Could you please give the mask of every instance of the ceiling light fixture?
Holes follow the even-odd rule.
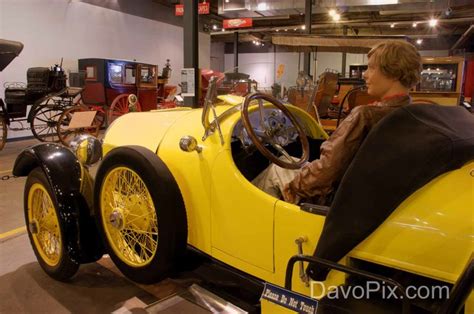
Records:
[[[429,20],[429,26],[431,27],[435,27],[437,25],[438,21],[438,20],[433,18]]]
[[[212,25],[213,30],[217,30],[218,28],[218,26],[214,24],[213,27]]]
[[[304,26],[303,24],[301,27],[302,30],[305,30],[306,28],[305,24]]]
[[[417,39],[416,42],[418,45],[421,45],[423,41],[422,39]]]
[[[417,26],[417,22],[414,22],[412,25],[413,28],[416,28]]]
[[[389,26],[392,28],[394,28],[395,27],[395,23],[393,23]]]
[[[262,11],[267,10],[267,4],[264,2],[262,2],[257,5],[257,9],[258,11]]]
[[[336,22],[338,22],[339,21],[341,17],[339,13],[338,15],[337,13],[333,16],[333,20]]]
[[[332,17],[336,14],[336,10],[332,9],[330,10],[329,10],[328,14]]]

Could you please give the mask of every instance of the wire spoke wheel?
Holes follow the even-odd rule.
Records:
[[[158,223],[155,208],[150,194],[145,184],[138,174],[132,170],[126,167],[118,167],[111,170],[105,178],[102,188],[101,195],[101,212],[104,231],[111,246],[115,254],[124,262],[128,265],[134,267],[141,267],[149,264],[155,255],[158,248]]]
[[[110,107],[108,114],[108,124],[110,125],[114,120],[123,115],[132,111],[141,111],[141,108],[139,102],[137,101],[134,106],[131,106],[129,102],[129,98],[130,94],[121,94],[115,98]]]
[[[77,106],[66,110],[62,113],[58,121],[57,126],[57,133],[61,142],[65,145],[69,145],[70,141],[75,137],[81,134],[89,134],[96,137],[99,135],[100,128],[104,122],[103,115],[99,115],[99,113],[97,110],[91,125],[86,127],[70,128],[70,124],[72,120],[75,113],[80,112],[93,111],[95,110],[91,110],[86,106]]]
[[[7,138],[7,125],[4,117],[2,116],[0,116],[0,151],[2,150],[5,145]]]
[[[33,240],[38,252],[45,263],[52,267],[56,266],[59,262],[62,254],[62,241],[58,218],[51,198],[43,185],[36,183],[29,189],[28,202],[28,219],[30,223],[30,228],[33,229],[32,236]]]
[[[59,207],[47,177],[41,168],[37,167],[30,172],[26,181],[24,196],[24,206],[25,220],[29,239],[38,262],[45,272],[51,277],[62,281],[71,278],[78,270],[79,264],[71,259],[68,251],[64,233],[64,222],[59,213]]]
[[[142,283],[153,283],[166,278],[183,255],[186,247],[187,233],[187,220],[184,203],[178,186],[173,176],[162,160],[153,152],[143,147],[135,146],[122,146],[114,149],[107,154],[100,165],[97,172],[94,189],[95,209],[98,229],[103,239],[108,253],[116,266],[129,279]]]

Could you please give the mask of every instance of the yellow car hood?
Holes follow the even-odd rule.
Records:
[[[139,112],[129,113],[120,117],[112,123],[105,134],[103,148],[105,156],[113,147],[128,145],[135,145],[142,146],[156,152],[158,147],[164,136],[170,127],[175,124],[177,120],[193,111],[191,108],[172,108],[174,109],[152,111],[148,112]]]

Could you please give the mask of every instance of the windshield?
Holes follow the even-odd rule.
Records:
[[[203,123],[206,128],[210,124],[205,121],[205,115],[209,114],[212,104],[219,103],[218,99],[223,100],[228,104],[239,105],[243,102],[243,97],[256,92],[271,96],[282,103],[295,106],[307,112],[319,123],[320,112],[319,107],[327,111],[333,97],[337,91],[338,75],[336,71],[327,70],[316,79],[303,71],[274,62],[257,62],[240,65],[236,67],[231,67],[224,71],[201,70],[202,94],[201,103],[204,107]]]
[[[285,64],[276,64],[273,62],[257,62],[240,65],[236,67],[232,66],[228,67],[225,71],[218,71],[205,69],[201,71],[201,77],[203,96],[207,91],[211,77],[215,77],[217,86],[217,95],[230,94],[243,97],[252,92],[258,92],[270,95],[280,100],[285,101],[290,97],[294,90],[308,90],[314,87],[315,80],[303,71],[286,67]]]

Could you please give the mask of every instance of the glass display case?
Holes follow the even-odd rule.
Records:
[[[430,101],[442,105],[459,105],[461,97],[462,80],[465,62],[464,57],[451,56],[449,57],[423,57],[422,60],[423,63],[420,82],[410,94],[414,100],[423,101]]]
[[[427,92],[456,92],[458,66],[457,62],[452,64],[424,64],[423,69],[421,73],[421,80],[419,86],[418,91]]]
[[[350,65],[349,68],[349,77],[352,78],[357,78],[362,79],[363,77],[364,72],[367,70],[368,66],[366,65]]]

